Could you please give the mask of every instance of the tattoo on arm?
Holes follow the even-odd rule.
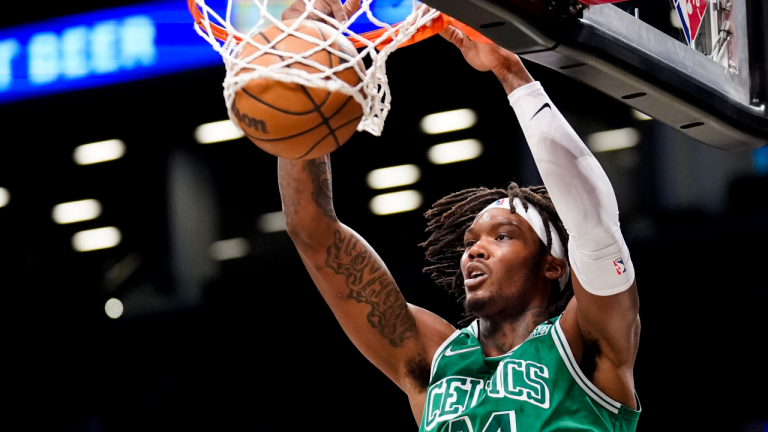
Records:
[[[313,200],[320,210],[331,220],[337,221],[333,206],[332,190],[331,175],[329,159],[326,155],[320,158],[306,161],[304,165],[305,171],[309,174],[312,179],[313,187],[312,196]]]
[[[382,337],[388,340],[393,347],[401,347],[404,342],[415,334],[416,328],[415,320],[394,281],[383,266],[379,264],[363,241],[351,234],[336,229],[334,242],[327,247],[326,267],[345,277],[346,285],[350,290],[347,298],[353,299],[357,302],[369,305],[371,309],[367,316],[368,321],[372,328],[377,329]]]
[[[281,193],[283,211],[285,215],[287,224],[290,226],[297,213],[300,203],[300,198],[301,191],[297,183],[288,172],[287,166],[281,169],[278,169],[278,181]]]

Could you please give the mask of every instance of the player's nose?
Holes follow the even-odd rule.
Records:
[[[470,259],[488,259],[488,252],[484,242],[481,240],[475,243],[471,246],[468,254]]]

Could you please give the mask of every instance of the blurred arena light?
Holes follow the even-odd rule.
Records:
[[[53,220],[58,224],[66,224],[90,220],[94,219],[100,216],[102,211],[102,207],[99,201],[94,199],[83,200],[58,204],[53,208],[52,215]]]
[[[649,116],[637,110],[632,109],[632,113],[633,117],[637,120],[642,121],[652,120],[652,117]]]
[[[410,211],[418,209],[421,205],[423,201],[422,194],[415,190],[406,190],[398,192],[384,194],[373,197],[370,202],[370,210],[377,215],[386,215]]]
[[[81,145],[75,148],[73,155],[74,161],[79,165],[87,165],[115,160],[124,156],[126,149],[124,142],[117,139],[105,141]]]
[[[434,164],[440,165],[473,159],[479,157],[483,151],[483,147],[480,141],[472,139],[458,141],[445,143],[432,146],[428,151],[428,159]]]
[[[367,175],[367,182],[370,188],[375,189],[383,189],[412,184],[417,182],[421,176],[421,172],[418,166],[412,164],[377,169],[372,171]]]
[[[5,188],[0,187],[0,208],[4,207],[9,204],[10,199],[10,195],[9,191]]]
[[[106,302],[105,307],[105,311],[108,316],[113,319],[117,319],[122,315],[124,311],[124,307],[121,301],[115,298],[111,298]]]
[[[592,152],[604,152],[624,149],[636,146],[640,141],[640,133],[634,128],[619,129],[593,133],[587,136],[587,145]]]
[[[271,233],[283,231],[286,231],[286,225],[285,216],[282,211],[278,211],[264,214],[259,217],[257,221],[257,225],[259,230],[264,233]]]
[[[245,238],[235,238],[218,241],[212,244],[209,249],[209,256],[216,261],[221,261],[240,258],[247,256],[251,248],[250,243]]]
[[[436,134],[465,129],[469,128],[475,125],[477,121],[477,115],[472,109],[460,109],[451,111],[437,113],[428,115],[423,118],[421,122],[421,128],[424,133],[429,134]]]
[[[75,250],[79,252],[84,252],[109,248],[117,246],[122,240],[121,232],[115,227],[105,227],[101,228],[81,231],[73,235],[72,240],[72,245]]]
[[[244,137],[244,133],[237,128],[230,120],[224,120],[216,122],[204,124],[196,128],[195,133],[195,138],[198,143],[203,144],[209,144],[238,139]]]
[[[678,13],[676,9],[673,8],[670,12],[670,19],[671,25],[675,28],[679,29],[683,29],[683,26]]]

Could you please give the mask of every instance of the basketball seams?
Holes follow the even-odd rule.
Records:
[[[344,103],[339,106],[339,108],[337,108],[335,112],[330,115],[330,119],[332,119],[337,115],[338,115],[341,110],[353,99],[350,95],[345,101]]]
[[[316,110],[318,110],[318,106],[316,102],[311,96],[303,85],[299,85],[305,93],[311,103],[312,103]],[[325,98],[320,105],[320,107],[324,106],[330,98],[333,93],[327,90]],[[320,29],[319,29],[312,23],[313,27],[320,33],[324,41],[326,40],[324,35]],[[261,32],[259,34],[269,43],[271,42],[269,38]],[[329,63],[331,66],[333,65],[331,55],[328,51],[329,59]],[[275,54],[278,57],[283,61],[285,60],[283,56]],[[290,64],[286,67],[291,68]],[[312,110],[308,112],[313,112]],[[322,112],[320,115],[322,116]]]
[[[248,97],[275,113],[293,116],[305,116],[316,111],[320,121],[316,124],[301,132],[276,138],[261,138],[244,129],[245,134],[256,143],[262,142],[266,145],[278,145],[274,148],[275,152],[282,147],[281,141],[286,141],[293,147],[290,140],[307,136],[318,140],[308,148],[302,145],[305,150],[302,155],[290,159],[302,159],[315,152],[322,152],[329,153],[342,145],[354,131],[350,129],[350,125],[361,120],[362,114],[354,114],[360,110],[352,109],[350,102],[355,97],[347,95],[335,95],[335,92],[326,91],[323,98],[322,93],[298,84],[307,101],[315,108],[304,112],[292,112],[274,105],[279,99],[270,100],[268,92],[263,94],[259,87],[253,87],[250,92],[246,87],[241,89]],[[329,65],[333,67],[341,63],[341,58],[334,60],[332,51],[325,49]],[[323,29],[314,23],[309,23],[323,41],[328,41]],[[295,105],[300,105],[301,96],[297,95],[295,85],[290,96]],[[273,42],[264,31],[257,33],[267,45]],[[339,123],[339,117],[348,117],[350,113],[355,117],[341,123],[338,127],[334,127],[334,123]],[[287,57],[277,54],[269,54],[285,62]],[[332,107],[333,112],[327,114],[322,110],[327,106]],[[326,141],[334,143],[335,147],[331,149]],[[322,130],[323,125],[327,128],[327,132]],[[321,59],[317,59],[318,63],[323,63]],[[291,123],[297,121],[285,119]],[[307,120],[301,120],[298,126]],[[256,106],[250,109],[260,109]],[[282,130],[289,133],[291,130]],[[316,138],[320,133],[322,137]],[[272,103],[265,102],[269,99]],[[266,61],[274,61],[267,58]],[[286,67],[292,68],[292,64]],[[314,96],[320,96],[317,100]],[[307,139],[303,138],[305,144]],[[296,66],[305,66],[301,64]]]
[[[257,96],[252,94],[244,87],[242,90],[246,95],[260,103],[279,112],[286,114],[293,115],[307,115],[315,112],[317,106],[313,99],[311,101],[315,109],[310,110],[303,112],[298,113],[285,110],[268,103],[264,101]],[[262,30],[258,35],[262,37],[267,45],[271,43],[271,39],[266,36]],[[331,96],[332,92],[326,92],[326,95],[320,106],[323,106],[327,103]],[[282,62],[286,59],[282,56],[277,54],[270,54],[278,57]],[[286,67],[291,68],[291,64]],[[303,89],[305,87],[300,85]]]
[[[310,132],[318,128],[325,123],[321,122],[308,129],[293,135],[283,137],[275,138],[263,138],[252,135],[245,132],[248,137],[261,141],[266,142],[275,142],[282,141],[298,137],[305,134]]]
[[[358,120],[362,118],[362,114],[349,120],[338,127],[334,129],[319,140],[312,146],[302,155],[293,159],[301,159],[305,157],[320,144],[327,138],[332,134],[335,136],[335,132],[344,127],[348,125],[352,122]],[[339,146],[337,140],[337,149]]]
[[[312,131],[323,125],[325,123],[321,122],[308,129],[297,134],[278,138],[263,138],[257,137],[246,132],[244,133],[250,138],[270,143],[273,142],[283,141],[285,140],[295,138]],[[332,131],[334,132],[345,126],[355,119],[360,119],[363,115],[358,115],[352,119],[345,122],[337,128],[332,128]],[[327,133],[329,134],[324,135],[321,139],[324,139],[332,133],[332,132]],[[318,144],[316,142],[315,146]]]
[[[327,92],[325,99],[320,106],[314,99],[311,94],[304,85],[299,85],[302,91],[310,102],[314,107],[321,120],[321,123],[303,132],[292,136],[275,139],[262,139],[260,140],[270,142],[298,137],[313,130],[322,124],[326,126],[329,130],[329,134],[332,134],[337,149],[341,145],[337,135],[330,124],[330,119],[323,113],[322,108],[325,104],[330,99],[332,92]],[[321,36],[324,41],[327,40],[322,30],[310,22],[315,29]],[[271,41],[262,31],[258,34],[265,40],[268,45]],[[329,59],[329,64],[333,65],[331,53],[328,51]],[[319,143],[315,143],[311,148],[312,149],[316,147]],[[282,60],[284,60],[283,56],[277,55]],[[288,65],[289,69],[292,65]]]
[[[313,109],[303,112],[298,112],[298,113],[285,110],[270,104],[262,100],[258,97],[252,94],[245,88],[241,90],[247,95],[258,102],[274,110],[285,114],[297,116],[311,114],[316,111]],[[329,96],[330,98],[330,93]]]
[[[324,41],[328,41],[327,40],[321,28],[318,28],[315,23],[310,21],[311,25],[316,29]],[[334,67],[333,56],[330,51],[329,52],[327,49],[325,50],[328,55],[328,63],[331,68],[333,68]],[[320,106],[324,106],[325,104],[329,99],[332,92],[328,92],[328,95],[325,100]]]
[[[296,137],[305,134],[314,130],[323,124],[319,123],[310,129],[299,134],[299,135],[269,140],[271,139],[262,139],[249,134],[246,131],[245,134],[250,138],[255,139],[269,143],[280,141]],[[325,140],[333,134],[329,132],[324,135],[302,155],[294,158],[288,158],[290,159],[297,160],[301,159],[305,157],[319,145]],[[362,118],[362,114],[361,114],[343,123],[337,127],[333,129],[333,132],[339,131],[341,129],[356,121],[358,121]]]
[[[333,119],[353,98],[350,95],[346,100],[330,117],[330,119]],[[334,137],[335,135],[335,131],[337,130],[344,125],[345,125],[349,122],[345,122],[343,125],[338,128],[333,129]],[[340,145],[338,139],[336,139],[336,148],[340,147]],[[330,123],[329,126],[330,128]]]
[[[334,137],[336,148],[340,147],[340,143],[336,135],[336,131],[347,125],[352,121],[362,118],[362,115],[356,117],[344,123],[336,128],[332,128],[330,124],[330,119],[332,119],[342,111],[342,110],[353,98],[352,96],[348,96],[344,103],[333,113],[330,115],[328,127]],[[334,68],[334,64],[333,57],[330,51],[326,50],[328,54],[329,58],[329,64]],[[304,154],[305,157],[313,149],[322,142],[325,137],[311,147],[309,151]],[[314,25],[314,22],[313,25],[318,31],[322,37],[324,41],[326,40],[325,36],[321,29]],[[342,50],[342,46],[340,42],[337,49]],[[341,58],[337,56],[335,57],[339,60],[339,64],[341,64]]]
[[[320,122],[308,129],[297,134],[276,138],[263,138],[257,137],[246,132],[244,133],[250,138],[251,138],[266,142],[276,142],[285,140],[295,138],[310,132],[325,124],[324,122]],[[330,130],[332,131],[322,137],[320,142],[334,132],[348,124],[352,120],[361,118],[363,116],[360,115],[344,123],[338,127],[334,128],[328,124]],[[329,117],[332,119],[354,98],[348,97],[346,101]],[[313,148],[319,143],[317,143],[311,147]]]
[[[301,85],[302,89],[310,101],[315,105],[318,112],[321,118],[323,123],[328,127],[329,133],[333,135],[333,138],[337,148],[341,145],[338,137],[335,132],[330,123],[330,118],[326,117],[324,112],[322,110],[322,105],[318,106],[305,86]],[[310,21],[310,23],[322,37],[323,41],[327,41],[327,40],[322,30],[315,25],[315,23]],[[333,68],[333,58],[329,50],[325,50],[328,54],[329,60],[329,65]],[[315,143],[305,155],[310,151],[320,143]],[[330,97],[331,92],[328,92],[328,96],[326,102]]]

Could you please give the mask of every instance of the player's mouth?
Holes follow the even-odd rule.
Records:
[[[465,278],[464,284],[466,288],[471,290],[476,288],[480,286],[488,277],[488,275],[484,269],[474,268],[469,267],[467,270],[468,274]]]

